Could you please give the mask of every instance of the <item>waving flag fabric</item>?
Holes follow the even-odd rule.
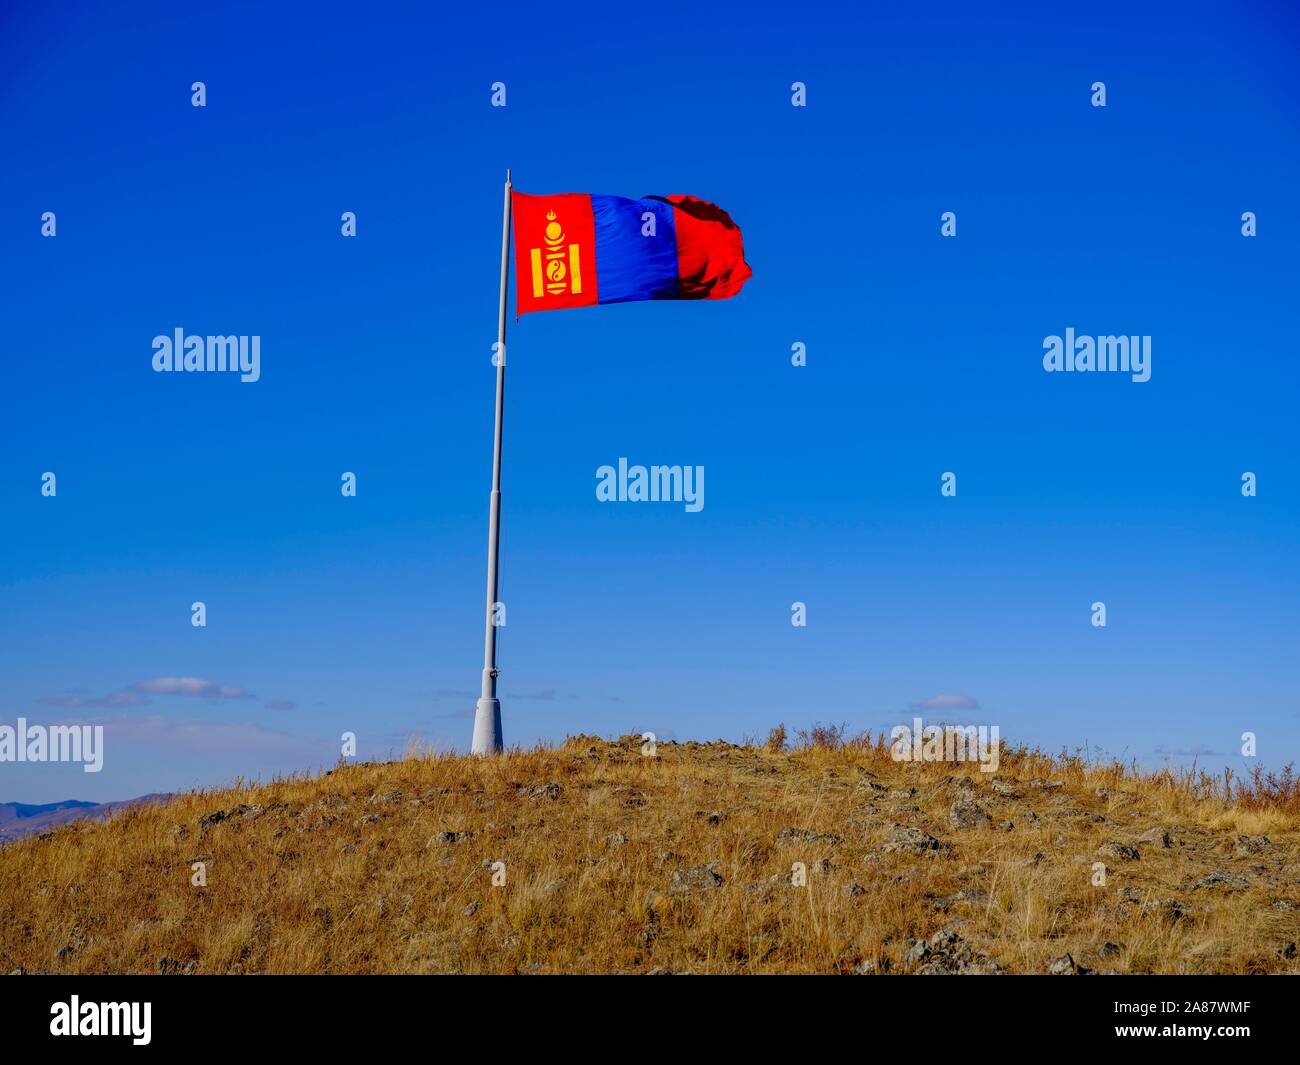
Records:
[[[752,273],[744,259],[741,231],[726,212],[711,203],[688,196],[647,197],[639,200],[588,194],[531,195],[511,192],[515,235],[517,315],[537,311],[631,301],[665,299],[726,299],[737,294]]]

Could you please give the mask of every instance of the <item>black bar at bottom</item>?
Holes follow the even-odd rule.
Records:
[[[1176,1047],[1181,1054],[1198,1045],[1217,1055],[1286,1045],[1295,1011],[1296,984],[1279,977],[980,977],[924,979],[913,977],[685,977],[651,980],[623,977],[151,977],[17,977],[0,984],[0,1045],[5,1051],[70,1049],[91,1054],[114,1044],[131,1053],[276,1049],[337,1054],[349,1049],[394,1050],[413,1038],[451,1052],[456,1047],[494,1053],[596,1052],[636,1046],[678,1054],[699,1039],[698,1048],[731,1053],[745,1044],[789,1044],[819,1055],[830,1038],[858,1042],[865,1053],[882,1035],[917,1048],[970,1045],[1013,1056],[1036,1047]]]

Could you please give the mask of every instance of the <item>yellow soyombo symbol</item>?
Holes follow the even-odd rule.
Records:
[[[544,291],[551,294],[582,294],[582,281],[579,248],[577,243],[568,244],[567,253],[564,248],[565,233],[563,228],[556,220],[555,211],[547,211],[548,222],[544,236],[545,249],[531,248],[532,286],[534,298],[542,298]]]

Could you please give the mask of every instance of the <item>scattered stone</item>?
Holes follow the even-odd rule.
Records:
[[[904,964],[922,966],[916,970],[917,975],[989,975],[1001,973],[1001,967],[987,955],[976,952],[953,931],[945,929],[937,932],[928,939],[915,941],[905,953]]]
[[[893,800],[906,800],[916,796],[916,788],[910,787],[896,788],[889,791],[889,798]]]
[[[993,780],[990,784],[991,789],[997,794],[1007,798],[1014,799],[1022,797],[1022,793],[1015,788],[1010,782],[999,780]]]
[[[227,810],[215,810],[201,816],[198,820],[198,825],[204,828],[211,827],[222,822],[235,819],[247,815],[256,816],[264,811],[264,807],[260,805],[239,804]]]
[[[819,833],[809,829],[793,828],[786,828],[781,831],[776,838],[776,844],[800,843],[809,844],[825,844],[831,846],[836,846],[841,842],[841,838],[833,834]]]
[[[1103,844],[1097,848],[1095,853],[1099,856],[1116,861],[1130,862],[1140,860],[1140,853],[1135,846],[1115,841]]]
[[[989,897],[987,892],[981,889],[973,888],[967,888],[945,897],[938,897],[931,900],[933,909],[945,913],[952,905],[963,902],[975,904],[987,902]]]
[[[1033,867],[1038,865],[1045,860],[1045,855],[1041,852],[1036,852],[1032,857],[1025,859],[1021,862],[1021,865],[1027,867]]]
[[[430,840],[428,845],[438,844],[445,845],[454,845],[473,838],[474,834],[472,831],[443,831],[438,833]]]
[[[1068,808],[1057,811],[1054,816],[1060,819],[1075,819],[1097,824],[1106,824],[1106,818],[1102,815],[1095,812],[1077,808]]]
[[[1119,955],[1124,950],[1123,945],[1110,941],[1106,941],[1098,950],[1098,956],[1104,958],[1109,958]]]
[[[379,822],[381,819],[380,815],[376,814],[369,814],[357,820],[355,824],[359,827]]]
[[[1272,845],[1268,837],[1264,835],[1253,836],[1237,835],[1234,845],[1234,852],[1239,855],[1254,855],[1270,849]]]
[[[647,805],[647,801],[643,793],[633,787],[621,786],[614,789],[612,794],[620,797],[624,805],[631,807],[641,807]]]
[[[993,827],[995,831],[1000,831],[1009,832],[1014,830],[1014,823],[1009,820],[996,823]]]
[[[1143,905],[1142,912],[1166,917],[1171,920],[1179,920],[1187,916],[1193,911],[1173,897],[1149,902]]]
[[[1169,829],[1158,826],[1152,828],[1141,834],[1138,838],[1138,843],[1145,843],[1163,849],[1169,849],[1172,845],[1172,839]]]
[[[860,885],[855,881],[853,881],[843,887],[842,891],[845,896],[851,898],[862,896],[866,894],[866,889]]]
[[[926,958],[932,953],[949,949],[952,944],[960,941],[960,937],[955,933],[942,929],[927,940],[923,939],[914,941],[905,954],[904,959],[904,964],[914,964]]]
[[[1075,975],[1077,971],[1077,967],[1071,955],[1067,953],[1053,960],[1049,965],[1047,969],[1047,974],[1052,975]]]
[[[625,835],[620,831],[616,831],[606,836],[606,842],[609,847],[617,847],[626,844],[627,840]]]
[[[706,891],[723,885],[725,881],[716,871],[718,863],[712,862],[674,871],[670,894],[675,895]]]
[[[917,854],[932,853],[947,849],[945,844],[923,830],[912,827],[903,827],[897,829],[886,837],[882,849],[887,852],[897,852]]]
[[[524,796],[530,801],[555,801],[559,799],[562,793],[562,787],[555,782],[532,786],[524,785],[517,786],[516,793]]]
[[[977,803],[968,799],[959,799],[951,805],[948,821],[954,828],[985,828],[990,824],[992,819],[985,809]]]
[[[1192,884],[1192,890],[1211,890],[1222,889],[1227,891],[1244,890],[1250,886],[1250,880],[1245,877],[1228,874],[1221,871],[1214,871]]]

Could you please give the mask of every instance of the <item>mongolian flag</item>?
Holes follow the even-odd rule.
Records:
[[[504,751],[497,651],[504,399],[510,228],[514,219],[517,314],[618,302],[666,299],[727,299],[737,294],[752,273],[744,258],[741,232],[727,213],[711,203],[687,196],[649,197],[638,200],[586,194],[527,195],[514,192],[508,169],[503,191],[502,250],[498,312],[498,342],[495,350],[496,386],[492,480],[489,508],[484,657],[481,693],[475,711],[471,751],[480,756]]]
[[[639,200],[590,194],[529,195],[511,191],[515,237],[517,315],[538,311],[630,301],[668,299],[727,299],[737,294],[752,273],[744,258],[741,231],[726,212],[711,203],[688,196],[647,197]]]

